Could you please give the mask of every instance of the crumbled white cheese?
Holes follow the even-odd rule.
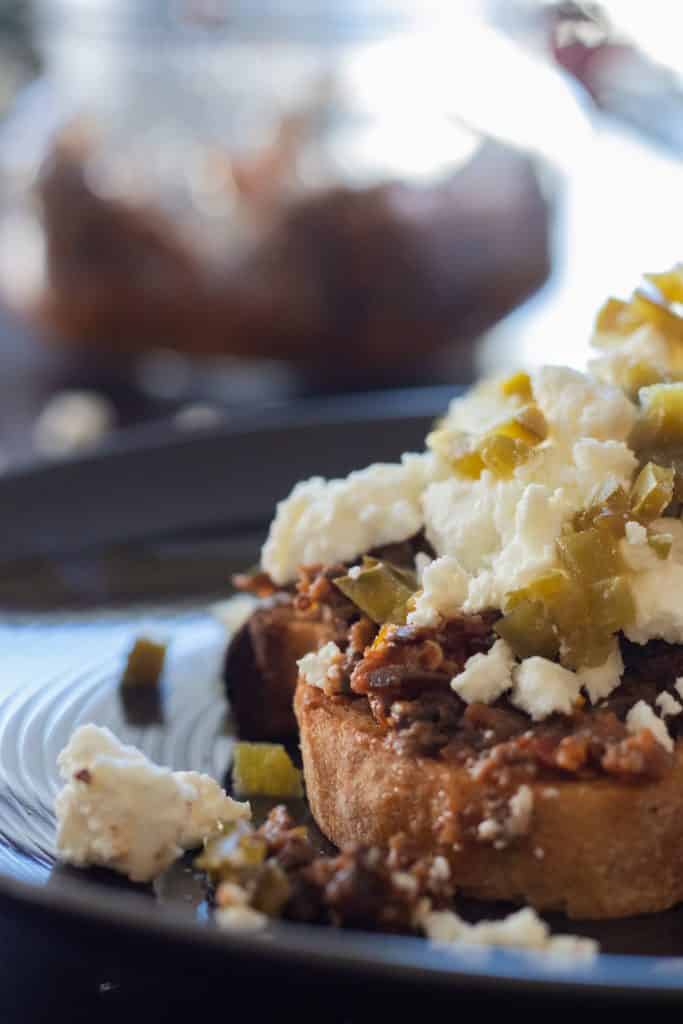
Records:
[[[451,869],[448,861],[443,855],[436,855],[433,859],[429,872],[430,880],[434,882],[444,882],[449,880],[451,876]]]
[[[497,480],[490,472],[483,472],[479,480],[468,482],[455,478],[428,486],[423,498],[427,537],[439,555],[451,555],[470,577],[464,611],[475,612],[487,607],[500,607],[504,594],[527,583],[556,564],[555,542],[564,523],[576,509],[562,493],[533,482],[527,485],[521,480]]]
[[[675,680],[674,687],[681,698],[683,699],[683,677],[680,677]]]
[[[484,818],[477,826],[477,839],[481,842],[488,843],[492,842],[496,849],[505,849],[511,840],[527,834],[530,830],[534,804],[534,794],[529,785],[521,785],[509,799],[501,815],[500,808],[493,810],[497,817]]]
[[[543,366],[532,374],[532,388],[534,397],[552,430],[565,437],[572,436],[579,438],[591,437],[600,440],[626,441],[636,420],[636,408],[619,389],[603,383],[575,370],[560,366]]]
[[[526,584],[539,575],[558,566],[556,542],[565,523],[588,502],[596,486],[608,479],[627,485],[636,466],[635,456],[624,443],[583,438],[568,445],[559,442],[540,445],[526,464],[521,465],[510,479],[502,480],[485,470],[477,481],[454,476],[428,485],[422,497],[427,538],[439,556],[452,556],[469,577],[468,592],[462,610],[475,613],[489,607],[501,607],[505,594]]]
[[[508,802],[510,813],[506,825],[506,830],[510,836],[519,836],[526,835],[530,828],[534,804],[534,795],[532,789],[527,785],[521,785]]]
[[[609,655],[603,664],[595,667],[586,667],[579,669],[576,673],[581,685],[585,688],[590,700],[594,704],[610,695],[620,683],[624,670],[624,665],[619,646],[618,640],[614,637]]]
[[[665,691],[656,696],[655,703],[660,709],[663,717],[673,717],[683,712],[683,705],[668,693]]]
[[[314,652],[310,652],[302,657],[297,663],[302,679],[309,685],[324,689],[336,683],[339,675],[339,668],[343,659],[342,652],[334,642],[330,641]]]
[[[649,729],[656,740],[669,752],[673,752],[674,743],[663,720],[657,717],[651,706],[641,699],[629,711],[626,718],[626,727],[629,733],[636,734],[643,729]]]
[[[462,672],[451,680],[451,687],[466,703],[479,702],[489,704],[493,702],[512,686],[512,671],[515,664],[515,658],[511,649],[503,639],[498,639],[487,653],[478,653],[468,659]]]
[[[432,563],[432,558],[424,552],[418,552],[415,556],[415,570],[418,583],[421,587],[425,569]]]
[[[214,832],[219,824],[250,817],[250,805],[246,802],[239,802],[229,797],[218,783],[207,774],[194,771],[176,771],[171,773],[180,787],[193,791],[193,795],[180,829],[178,844],[184,849],[190,850],[201,846],[204,838]]]
[[[255,595],[246,594],[236,594],[229,598],[211,605],[209,610],[215,619],[223,625],[229,635],[236,633],[245,623],[259,604],[259,600]]]
[[[501,531],[497,521],[505,515],[513,522],[515,509],[524,488],[515,481],[501,481],[485,470],[479,480],[473,481],[453,475],[448,479],[428,486],[422,498],[424,510],[427,537],[438,555],[454,556],[465,572],[474,575],[489,564],[501,547]]]
[[[361,574],[362,570],[361,565],[356,565],[349,568],[348,573],[349,578],[355,580],[359,578]]]
[[[406,540],[421,529],[423,521],[420,499],[421,493],[439,463],[430,453],[421,455],[404,455],[401,464],[374,464],[343,479],[326,480],[321,477],[315,477],[297,484],[286,499],[278,503],[275,517],[262,552],[262,567],[278,585],[293,580],[300,565],[350,561],[376,547]]]
[[[627,521],[625,528],[625,534],[627,543],[631,545],[639,545],[647,543],[648,535],[647,529],[640,523],[636,521]]]
[[[625,565],[631,572],[638,573],[648,570],[655,570],[659,568],[661,560],[648,542],[648,532],[646,528],[637,522],[627,522],[625,530],[625,536],[619,543],[621,557]]]
[[[475,614],[491,608],[495,608],[500,604],[501,596],[502,590],[493,572],[489,570],[485,570],[470,579],[468,587],[468,595],[462,610],[467,614]]]
[[[214,918],[221,930],[233,932],[246,932],[259,931],[266,927],[268,920],[267,915],[248,906],[241,906],[237,905],[222,907],[215,910]]]
[[[292,580],[300,564],[352,560],[374,547],[406,539],[423,527],[438,557],[433,566],[420,565],[422,589],[409,621],[418,625],[435,625],[440,615],[502,606],[504,595],[557,565],[556,541],[565,523],[585,504],[595,487],[609,479],[628,484],[637,463],[634,455],[624,442],[635,419],[635,408],[620,391],[565,367],[544,367],[533,376],[534,395],[549,424],[549,436],[508,479],[499,479],[486,469],[476,481],[455,475],[448,460],[436,451],[404,457],[401,465],[373,465],[342,480],[314,478],[297,485],[287,499],[280,503],[262,554],[263,567],[279,585]],[[487,381],[452,403],[435,436],[476,441],[525,403],[519,395],[503,396],[499,381]]]
[[[577,674],[547,659],[536,656],[524,660],[513,672],[514,683],[511,700],[514,705],[527,712],[534,721],[540,721],[555,712],[570,715],[579,695],[581,682]]]
[[[551,936],[547,924],[530,908],[523,908],[498,921],[482,921],[472,926],[452,911],[429,911],[421,916],[420,924],[428,938],[438,944],[456,948],[469,945],[503,947],[545,951],[588,958],[595,955],[599,948],[596,942],[590,939],[567,935]]]
[[[236,802],[226,795],[214,780],[195,772],[174,772],[151,762],[136,748],[122,744],[110,730],[89,724],[78,728],[58,758],[60,773],[65,782],[55,801],[58,828],[57,848],[60,859],[77,866],[98,865],[113,869],[138,882],[149,882],[180,856],[183,850],[197,846],[219,821],[233,821],[250,816],[250,805]]]
[[[672,518],[661,518],[651,524],[654,532],[670,534],[672,541],[671,551],[666,559],[659,558],[636,525],[627,524],[627,535],[620,543],[620,554],[632,574],[630,581],[635,608],[635,619],[624,631],[629,640],[642,644],[653,638],[660,638],[672,644],[683,642],[683,521]]]
[[[611,440],[605,441],[598,441],[592,438],[584,438],[574,442],[571,458],[574,470],[565,472],[565,485],[570,492],[578,495],[584,504],[591,496],[596,485],[601,484],[610,479],[617,483],[628,487],[638,464],[634,453],[625,443]]]
[[[394,887],[400,891],[411,894],[416,892],[418,887],[418,883],[415,877],[410,872],[400,871],[394,871],[391,875],[391,881]]]
[[[481,821],[477,827],[477,838],[483,842],[489,842],[498,837],[502,831],[502,824],[492,818],[488,818]]]
[[[500,608],[505,592],[524,586],[557,564],[557,556],[555,543],[563,524],[571,514],[572,507],[562,492],[552,490],[538,483],[530,483],[524,489],[514,510],[513,528],[492,564],[494,588],[487,603]],[[472,595],[468,594],[467,610],[474,611]]]
[[[512,416],[524,403],[520,396],[514,394],[507,396],[502,394],[500,386],[502,378],[493,378],[481,381],[451,401],[446,415],[439,425],[439,429],[447,428],[455,433],[472,434],[481,434],[493,429],[496,425]]]
[[[214,914],[214,919],[222,930],[238,932],[247,931],[257,931],[265,928],[268,922],[268,918],[266,914],[250,906],[250,895],[246,888],[234,882],[224,881],[219,885],[216,894],[217,907]]]
[[[455,558],[447,555],[429,563],[422,571],[421,590],[416,599],[414,610],[409,613],[407,621],[410,625],[431,627],[437,625],[442,615],[448,617],[461,610],[467,596],[468,578]]]
[[[588,362],[588,370],[593,376],[606,383],[629,390],[631,372],[645,365],[663,380],[678,369],[672,358],[678,346],[671,346],[655,329],[645,324],[626,337],[607,333],[595,334],[592,341],[594,346],[603,349],[604,354]]]
[[[639,573],[633,578],[631,586],[635,609],[635,620],[623,630],[629,640],[643,645],[652,638],[660,638],[671,644],[683,644],[683,564],[670,557],[665,560],[657,560],[657,564],[650,569]]]

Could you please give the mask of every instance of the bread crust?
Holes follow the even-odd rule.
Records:
[[[224,673],[228,696],[241,738],[253,740],[286,739],[296,734],[296,722],[292,706],[298,675],[297,659],[334,638],[333,630],[325,623],[299,618],[290,604],[266,604],[255,611],[232,639],[226,654]]]
[[[677,742],[672,771],[660,781],[627,783],[608,776],[587,780],[553,778],[529,782],[535,798],[529,834],[513,840],[504,850],[472,840],[449,852],[456,883],[462,893],[481,899],[528,903],[539,909],[563,911],[572,918],[614,918],[666,910],[683,898],[683,744]],[[483,786],[463,767],[428,757],[399,755],[389,747],[363,701],[338,703],[299,681],[295,697],[308,802],[318,826],[337,846],[353,841],[371,844],[385,843],[398,832],[408,833],[422,849],[433,851],[442,828],[467,802],[483,797]]]

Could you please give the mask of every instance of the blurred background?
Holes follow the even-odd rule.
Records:
[[[678,5],[665,0],[588,3],[529,0],[144,0],[0,0],[0,470],[38,458],[61,457],[100,444],[120,429],[162,420],[174,431],[192,430],[302,398],[398,387],[465,384],[480,372],[551,361],[581,366],[586,359],[592,320],[607,294],[629,294],[644,271],[663,270],[681,259],[681,156],[683,152],[683,63],[677,30]]]

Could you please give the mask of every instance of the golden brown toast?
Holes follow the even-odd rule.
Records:
[[[563,910],[572,918],[612,918],[665,910],[683,899],[683,744],[677,743],[672,771],[659,781],[627,783],[608,776],[586,780],[552,778],[530,782],[534,800],[530,831],[501,849],[471,840],[448,850],[456,883],[464,894],[488,900],[524,901],[539,909]],[[400,831],[408,834],[425,850],[433,850],[446,826],[468,802],[481,797],[482,785],[466,768],[429,757],[399,755],[384,742],[384,733],[374,721],[365,701],[339,702],[300,682],[295,697],[308,801],[318,826],[336,846],[353,841],[379,845]]]
[[[296,722],[292,706],[298,672],[297,661],[311,650],[315,650],[333,637],[333,631],[327,624],[297,616],[290,603],[268,605],[257,609],[233,638],[227,653],[224,672],[228,695],[239,733],[243,738],[255,740],[285,738],[296,734]]]

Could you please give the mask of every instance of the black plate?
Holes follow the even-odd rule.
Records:
[[[131,950],[208,970],[285,974],[299,968],[309,977],[373,983],[437,993],[478,989],[547,993],[667,997],[683,992],[683,914],[679,910],[647,919],[586,924],[553,919],[553,927],[598,936],[607,952],[594,962],[574,965],[541,956],[501,950],[452,953],[432,948],[426,941],[279,924],[263,934],[225,935],[212,926],[200,883],[185,864],[177,866],[151,890],[131,887],[102,872],[78,872],[55,865],[52,801],[58,783],[54,758],[75,725],[88,719],[107,726],[164,764],[207,770],[220,777],[228,766],[232,734],[218,674],[227,635],[207,611],[211,598],[226,596],[230,572],[253,563],[275,503],[298,479],[319,472],[332,476],[422,446],[425,433],[450,396],[440,389],[301,406],[295,415],[272,408],[258,420],[174,438],[167,429],[120,439],[107,453],[5,477],[0,484],[3,530],[0,534],[0,598],[4,612],[0,633],[0,909],[65,936],[87,927],[103,941],[115,936]],[[160,707],[129,709],[121,705],[116,682],[131,638],[143,631],[165,634],[172,642]]]

